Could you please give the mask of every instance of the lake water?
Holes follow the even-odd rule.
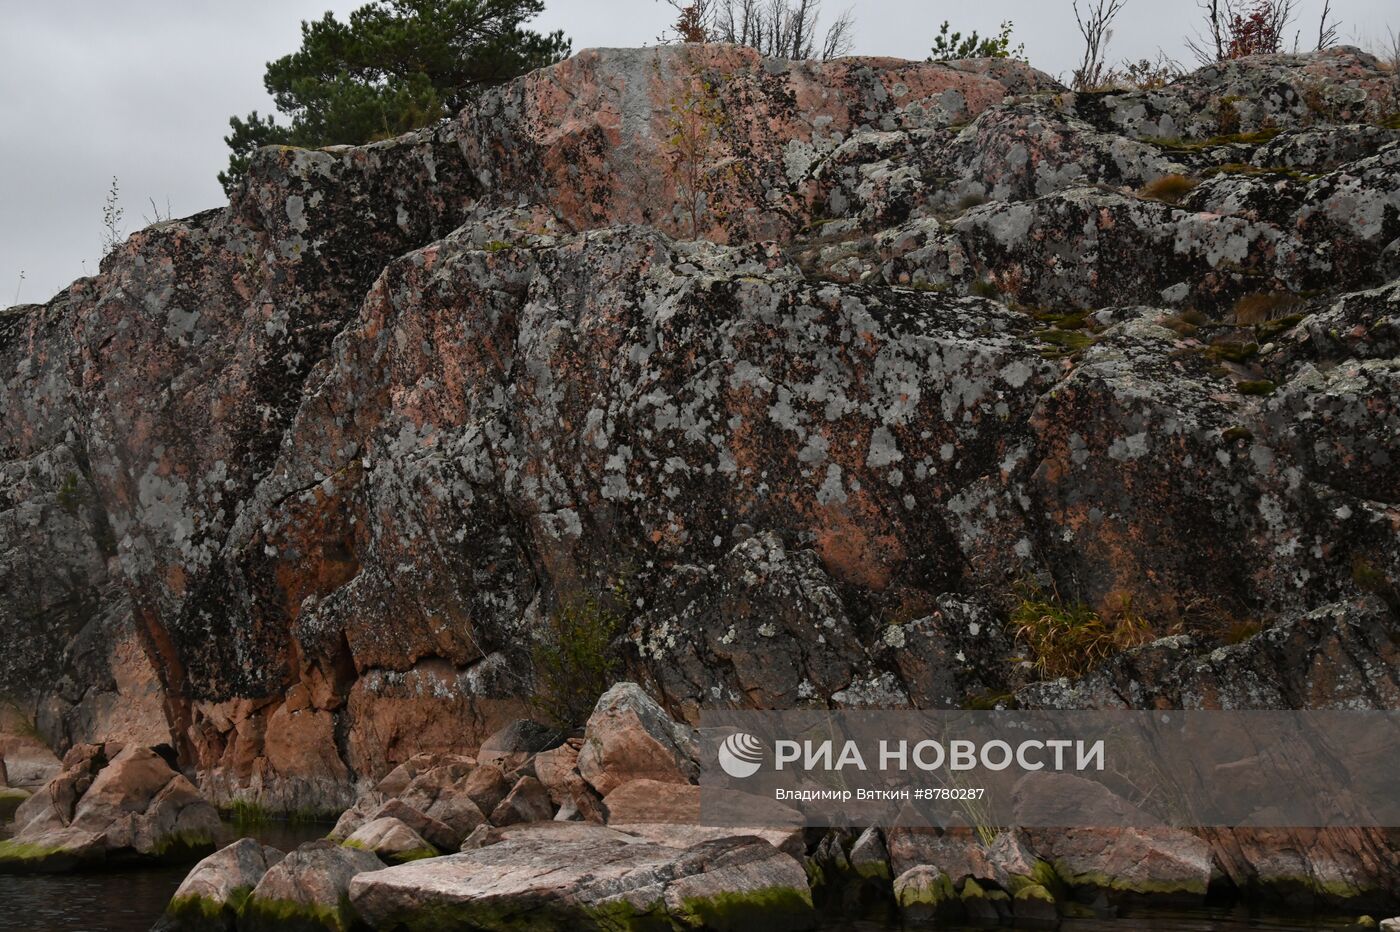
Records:
[[[0,875],[0,932],[147,932],[164,911],[166,905],[192,865],[128,870],[105,873],[84,873],[60,875]],[[269,822],[256,825],[226,825],[226,843],[244,835],[286,851],[306,841],[324,836],[332,826],[328,824]]]
[[[1065,920],[1057,927],[1060,932],[1116,932],[1127,929],[1155,932],[1243,932],[1247,930],[1267,930],[1271,932],[1339,932],[1344,929],[1354,932],[1356,927],[1347,919],[1267,916],[1253,915],[1246,909],[1202,909],[1177,912],[1154,911],[1124,914],[1110,920]],[[857,925],[831,925],[827,932],[886,932],[896,929],[906,932],[909,927]],[[938,926],[928,927],[928,932],[988,932],[998,926],[975,926],[961,927]]]
[[[163,912],[168,901],[190,867],[186,866],[90,874],[0,876],[0,932],[147,932]],[[1348,927],[1346,919],[1254,915],[1242,908],[1125,914],[1113,920],[1068,920],[1059,927],[1062,932],[1114,932],[1125,928],[1154,932],[1241,932],[1252,929],[1273,932],[1328,932]],[[228,841],[245,834],[286,851],[302,842],[323,836],[331,826],[322,824],[290,824],[274,822],[256,826],[228,827]],[[832,924],[826,932],[886,932],[890,927],[866,924]]]

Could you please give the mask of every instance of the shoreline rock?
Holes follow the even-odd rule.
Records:
[[[1384,907],[1388,901],[1360,878],[1382,876],[1387,841],[1363,833],[1189,832],[1168,828],[998,830],[987,838],[970,829],[870,828],[860,832],[805,830],[797,812],[771,800],[733,792],[706,805],[735,807],[764,829],[701,826],[700,786],[630,776],[662,746],[649,736],[688,734],[664,713],[646,707],[646,719],[628,713],[619,730],[617,708],[636,708],[635,684],[622,683],[599,700],[594,723],[622,747],[637,747],[638,740],[618,738],[630,728],[651,739],[647,755],[612,754],[619,771],[603,775],[619,785],[598,802],[598,824],[569,809],[567,793],[556,803],[532,770],[548,775],[553,787],[582,784],[574,751],[590,739],[524,755],[514,763],[520,776],[512,789],[498,764],[462,756],[419,758],[383,779],[343,816],[327,840],[303,846],[273,875],[280,854],[246,839],[204,860],[187,877],[166,918],[172,932],[197,932],[205,921],[243,932],[281,916],[337,932],[356,920],[378,927],[433,929],[445,918],[483,928],[513,929],[523,920],[566,928],[656,923],[686,928],[808,927],[816,915],[885,922],[981,922],[1047,926],[1066,918],[1162,907],[1202,906],[1208,893],[1271,896],[1292,906]],[[1091,806],[1132,816],[1131,806],[1097,784],[1064,774],[1047,774],[1022,782],[1020,803],[1073,809]],[[424,815],[486,783],[505,794],[489,816],[449,825]],[[536,811],[504,803],[528,793]],[[350,898],[346,909],[331,908],[342,888]],[[249,912],[255,886],[264,905]]]
[[[517,929],[524,920],[543,928],[627,928],[666,923],[685,928],[796,930],[814,928],[816,921],[804,872],[796,860],[758,839],[736,838],[707,842],[685,849],[664,847],[605,827],[574,824],[565,832],[519,830],[496,843],[473,851],[359,876],[351,883],[351,902],[373,928],[436,929],[444,922],[501,932]]]
[[[327,840],[305,843],[269,867],[253,889],[239,912],[238,925],[240,932],[281,932],[298,929],[332,932],[351,932],[359,926],[360,919],[350,904],[348,895],[353,879],[383,870],[385,865],[371,852],[341,846]]]
[[[195,866],[176,890],[162,918],[152,932],[235,932],[239,916],[251,894],[268,870],[286,856],[280,851],[245,837],[207,857]]]
[[[74,748],[64,759],[64,770],[17,807],[15,837],[0,842],[0,872],[62,872],[109,862],[179,862],[212,851],[220,829],[217,811],[199,796],[197,789],[154,750],[140,746],[96,745]]]

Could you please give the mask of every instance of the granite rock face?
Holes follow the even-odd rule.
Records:
[[[753,837],[704,842],[684,849],[660,845],[604,827],[576,825],[561,833],[548,826],[526,831],[474,851],[362,875],[351,882],[350,899],[357,913],[373,928],[431,929],[449,925],[504,932],[526,925],[539,929],[696,928],[799,930],[815,927],[817,922],[803,870],[794,858]]]
[[[0,313],[0,638],[0,690],[57,750],[104,741],[173,748],[210,800],[355,814],[346,837],[395,798],[427,820],[408,827],[432,845],[470,833],[512,793],[573,817],[602,818],[602,796],[633,778],[689,782],[681,738],[656,734],[639,700],[612,736],[575,744],[542,773],[516,772],[533,745],[480,765],[447,762],[530,714],[535,648],[565,605],[607,595],[623,617],[612,650],[653,702],[682,723],[709,706],[957,707],[1015,697],[1026,705],[1395,706],[1400,524],[1400,157],[1393,76],[1356,49],[1250,59],[1205,69],[1157,91],[1074,94],[1018,63],[774,62],[735,48],[691,47],[589,52],[491,92],[453,121],[371,147],[261,151],[230,207],[144,229],[52,301]],[[1129,603],[1160,639],[1076,681],[1041,683],[1005,623],[1027,582],[1107,613]]]

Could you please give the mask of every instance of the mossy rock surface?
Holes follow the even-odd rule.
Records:
[[[251,893],[251,888],[240,888],[233,891],[226,903],[203,895],[185,895],[172,898],[154,932],[233,932],[237,925],[238,917]]]
[[[1285,904],[1311,908],[1319,904],[1326,904],[1333,907],[1360,906],[1374,902],[1386,903],[1390,892],[1375,885],[1360,885],[1338,880],[1324,880],[1310,875],[1283,875],[1270,877],[1256,881],[1256,891],[1269,901],[1277,900]]]
[[[1047,887],[1039,884],[1029,884],[1020,888],[1013,897],[1011,906],[1013,915],[1018,924],[1052,925],[1058,922],[1059,914],[1059,906],[1056,898]]]
[[[180,834],[170,835],[160,840],[152,851],[150,856],[164,863],[174,863],[201,858],[214,852],[218,845],[211,835],[200,833]],[[131,856],[138,859],[143,856],[138,854]]]
[[[783,932],[812,928],[814,918],[812,901],[808,890],[783,887],[752,891],[724,893],[712,896],[685,899],[676,916],[685,926],[716,930],[720,932],[743,932],[747,930],[763,930],[767,932]]]
[[[1056,899],[1049,889],[1039,884],[1028,884],[1021,887],[1014,895],[1014,900],[1040,900],[1054,905]]]
[[[397,865],[442,856],[442,852],[433,847],[418,848],[395,852],[378,852],[354,838],[340,842],[341,847],[373,853],[380,857],[386,864]]]
[[[104,860],[103,853],[99,851],[77,849],[9,839],[0,842],[0,874],[47,873],[62,873],[97,864]]]
[[[238,926],[240,932],[356,932],[364,928],[347,896],[343,896],[335,907],[315,905],[282,900],[249,899],[240,912]]]

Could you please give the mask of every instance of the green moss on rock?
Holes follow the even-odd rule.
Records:
[[[409,850],[388,855],[385,860],[395,864],[401,864],[438,857],[440,853],[436,849],[428,847]]]
[[[904,884],[897,892],[898,905],[905,909],[916,906],[936,907],[936,905],[958,899],[952,880],[945,874],[939,871],[936,881],[931,884]]]
[[[11,840],[0,841],[0,865],[7,863],[35,863],[54,856],[67,853],[63,848]]]
[[[315,905],[283,900],[249,899],[240,912],[240,929],[246,928],[258,932],[263,930],[279,932],[350,932],[358,926],[358,918],[347,896],[342,896],[336,907]]]
[[[892,880],[892,874],[889,862],[885,860],[870,860],[854,865],[855,872],[859,878],[866,880],[879,880],[888,881]]]
[[[786,887],[772,887],[755,891],[722,893],[706,897],[687,898],[683,902],[678,918],[686,924],[716,930],[763,929],[767,932],[810,928],[813,920],[813,906],[809,890]]]
[[[0,841],[0,874],[56,872],[68,871],[88,863],[99,862],[105,858],[105,853],[100,848],[80,850],[73,848],[39,844],[12,840]]]
[[[1044,885],[1032,883],[1023,885],[1015,894],[1014,900],[1039,900],[1053,905],[1057,902],[1055,896]]]
[[[1284,875],[1271,877],[1261,882],[1260,886],[1278,894],[1286,900],[1299,895],[1305,898],[1313,898],[1340,904],[1353,900],[1372,896],[1381,891],[1376,886],[1365,887],[1339,880],[1324,880],[1308,875]]]
[[[222,902],[206,896],[194,895],[176,896],[170,901],[166,911],[167,916],[180,920],[190,921],[213,922],[226,915],[235,916],[240,912],[251,894],[253,888],[241,887],[231,891],[228,902]]]
[[[347,839],[340,843],[341,847],[374,853],[387,863],[398,865],[441,856],[441,852],[432,847],[410,849],[402,852],[389,852],[379,853],[363,843],[354,839]]]
[[[211,853],[217,848],[215,840],[212,836],[204,833],[176,833],[161,839],[150,852],[154,857],[165,860],[177,860]]]
[[[983,887],[973,878],[969,877],[964,881],[961,896],[964,900],[973,899],[1008,899],[1007,895],[1001,890],[989,890]]]

